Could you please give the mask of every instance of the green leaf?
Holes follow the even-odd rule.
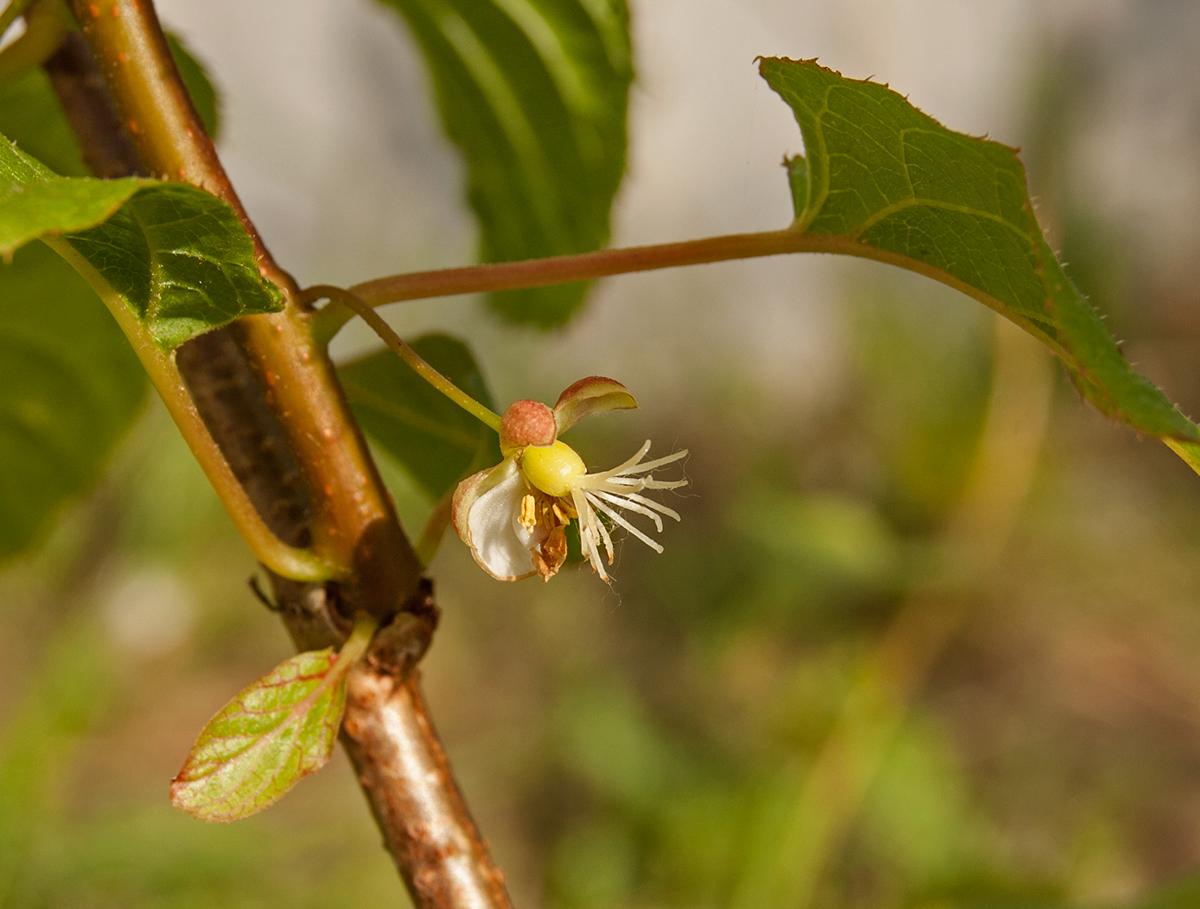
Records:
[[[80,148],[43,70],[38,68],[26,72],[17,78],[0,86],[0,133],[16,142],[23,151],[44,164],[56,173],[66,176],[86,176],[88,172],[82,161]]]
[[[94,485],[109,457],[140,411],[147,383],[143,369],[113,320],[83,279],[60,257],[38,242],[18,251],[9,265],[0,264],[0,375],[4,390],[0,397],[0,525],[0,559],[26,549],[44,535],[53,517],[66,503]]]
[[[244,315],[278,311],[283,305],[278,288],[260,278],[253,245],[231,206],[211,195],[187,184],[159,183],[141,179],[111,180],[59,177],[9,143],[0,139],[0,253],[6,253],[41,235],[77,267],[101,295],[117,294],[158,346],[168,351],[197,335]]]
[[[1080,392],[1104,413],[1165,442],[1200,472],[1200,429],[1189,420],[1150,382],[1130,367],[1092,306],[1066,276],[1040,231],[1028,194],[1024,170],[1013,148],[950,131],[882,84],[848,79],[813,62],[770,58],[761,60],[760,73],[792,108],[803,135],[806,156],[788,161],[789,180],[796,206],[795,230],[847,239],[850,243],[844,251],[887,261],[932,276],[980,300],[1038,337],[1062,359]]]
[[[225,324],[241,316],[279,311],[284,305],[277,287],[263,280],[258,272],[253,244],[233,209],[220,199],[187,184],[159,184],[139,192],[117,214],[98,227],[66,237],[66,243],[89,263],[106,285],[118,294],[161,349],[169,350],[202,333]]]
[[[171,805],[203,821],[225,822],[241,819],[269,807],[303,777],[320,769],[330,758],[346,701],[345,667],[331,648],[299,654],[285,661],[241,692],[208,722],[171,787]]]
[[[468,474],[501,460],[496,433],[435,390],[390,350],[385,350],[339,367],[339,376],[354,415],[371,438],[406,469],[432,499],[439,499]],[[434,333],[410,342],[417,353],[456,385],[486,406],[492,407],[491,398],[479,368],[468,347],[460,340]]]
[[[0,142],[0,255],[7,256],[24,243],[43,235],[70,232],[90,227],[108,218],[140,188],[147,185],[149,181],[137,178],[106,180],[57,176],[7,142]]]
[[[624,0],[381,0],[404,15],[426,55],[445,130],[464,155],[469,171],[468,198],[481,223],[481,259],[492,262],[589,251],[602,247],[609,237],[609,211],[625,167],[627,102],[632,73],[628,13]],[[508,319],[547,327],[564,324],[584,299],[586,283],[499,293],[492,298],[493,307]]]

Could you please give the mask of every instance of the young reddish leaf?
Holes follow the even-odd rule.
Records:
[[[361,620],[339,655],[329,649],[302,653],[290,658],[238,694],[205,726],[171,788],[171,805],[199,819],[212,822],[228,822],[245,818],[271,805],[303,777],[320,769],[329,760],[345,706],[347,671],[365,651],[375,627],[374,620]]]

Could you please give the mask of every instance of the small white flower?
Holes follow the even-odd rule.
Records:
[[[452,516],[456,530],[483,569],[500,580],[516,580],[538,574],[546,581],[558,571],[567,556],[566,529],[572,520],[578,520],[582,553],[602,579],[608,580],[604,562],[611,565],[614,557],[612,534],[601,515],[661,553],[663,547],[632,523],[622,511],[650,519],[657,533],[663,530],[662,515],[680,521],[678,513],[641,494],[646,490],[674,489],[687,485],[687,480],[668,481],[653,479],[652,471],[686,457],[686,449],[651,461],[644,460],[651,446],[648,440],[629,460],[609,470],[589,474],[579,454],[556,437],[585,416],[610,410],[636,408],[636,402],[622,384],[600,376],[579,380],[563,392],[553,410],[537,401],[517,401],[503,413],[500,430],[502,463],[465,479],[455,491]]]

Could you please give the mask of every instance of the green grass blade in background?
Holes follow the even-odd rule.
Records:
[[[920,111],[884,84],[848,79],[811,61],[762,59],[759,70],[770,85],[792,108],[804,138],[805,156],[789,160],[790,187],[796,206],[795,230],[844,238],[863,248],[865,254],[932,276],[987,304],[1040,339],[1060,357],[1080,392],[1105,414],[1164,441],[1200,472],[1200,431],[1151,382],[1131,368],[1090,303],[1068,279],[1042,235],[1027,190],[1024,170],[1014,150],[998,143],[953,132]]]
[[[390,350],[384,350],[339,367],[338,374],[355,417],[371,439],[402,465],[433,501],[442,497],[469,473],[500,461],[497,434],[434,389]],[[487,406],[493,405],[475,357],[463,342],[445,335],[431,334],[414,340],[410,346],[457,386]]]
[[[143,369],[111,317],[83,279],[57,255],[38,242],[17,251],[10,265],[0,264],[0,379],[4,390],[0,400],[0,560],[36,543],[62,506],[94,485],[113,450],[138,415],[147,384]]]
[[[1192,909],[1200,904],[1200,875],[1193,875],[1157,890],[1145,899],[1134,902],[1130,909]]]
[[[468,199],[481,224],[481,258],[488,263],[596,250],[608,241],[610,208],[625,168],[627,103],[632,71],[628,16],[624,0],[382,0],[403,14],[424,51],[445,130],[464,155],[469,173]],[[586,283],[497,293],[491,303],[508,320],[548,327],[564,324],[583,302]]]

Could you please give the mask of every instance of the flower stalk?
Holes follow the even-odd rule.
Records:
[[[335,309],[345,307],[362,318],[382,340],[428,383],[452,401],[493,430],[499,431],[501,418],[496,414],[460,389],[422,358],[366,303],[353,292],[330,285],[318,285],[305,289],[301,294],[302,303],[309,305],[323,298],[328,298]]]

